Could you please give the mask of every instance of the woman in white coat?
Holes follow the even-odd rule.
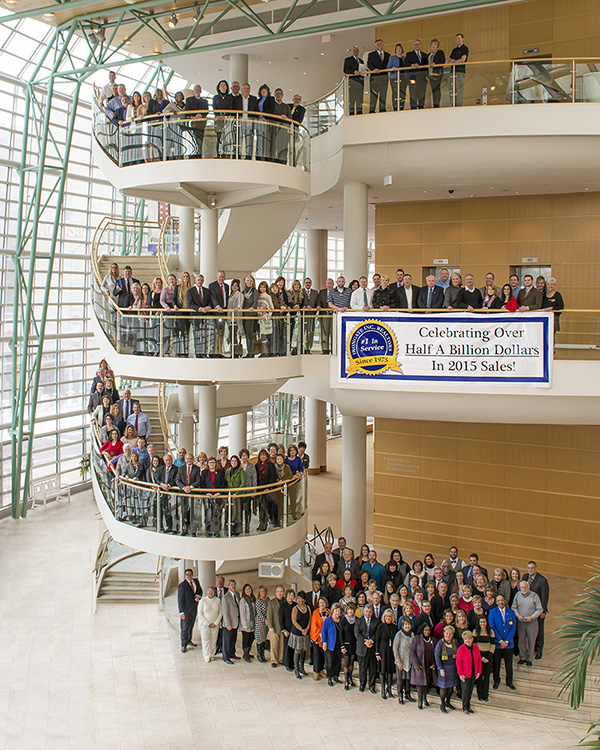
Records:
[[[220,599],[216,595],[214,587],[208,587],[205,595],[200,601],[198,609],[198,616],[204,659],[207,663],[214,660],[219,627],[222,617],[222,612]]]

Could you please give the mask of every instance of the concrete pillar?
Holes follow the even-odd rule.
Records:
[[[311,278],[313,283],[313,288],[318,290],[324,288],[327,274],[327,242],[328,234],[326,229],[309,229],[306,233],[306,276]]]
[[[229,82],[238,81],[242,85],[249,80],[248,75],[248,55],[241,53],[231,53],[229,58],[230,66]]]
[[[216,565],[215,561],[203,561],[199,560],[196,561],[198,576],[203,592],[205,594],[207,589],[210,585],[214,587],[216,580]]]
[[[344,274],[347,282],[367,274],[368,268],[367,248],[368,240],[368,186],[362,183],[352,182],[344,185],[344,214],[343,219],[344,241]]]
[[[198,405],[199,425],[197,447],[197,452],[204,452],[209,456],[216,456],[217,442],[217,390],[215,385],[202,385],[197,387],[198,393]]]
[[[201,210],[201,223],[200,260],[200,270],[205,278],[205,285],[208,286],[211,282],[215,281],[218,268],[218,210],[209,208]]]
[[[246,446],[247,440],[247,411],[229,416],[229,438],[228,443],[229,451],[229,455],[239,455],[239,451]]]
[[[307,453],[309,454],[311,464],[309,470],[309,474],[315,474],[326,471],[326,406],[325,402],[317,399],[305,397],[306,431]]]
[[[177,208],[179,218],[179,262],[181,271],[187,270],[193,279],[196,268],[195,241],[195,216],[193,207],[183,206]]]
[[[342,426],[343,445],[342,456],[342,516],[341,534],[346,537],[349,546],[356,550],[366,541],[366,417],[344,416]]]
[[[184,447],[195,456],[194,433],[194,409],[195,405],[194,398],[194,386],[180,384],[178,389],[180,418],[178,443],[180,447]]]

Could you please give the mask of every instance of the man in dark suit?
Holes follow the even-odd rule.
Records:
[[[378,104],[380,112],[386,112],[386,103],[388,84],[388,72],[379,72],[387,70],[390,56],[383,48],[384,44],[383,39],[377,39],[375,42],[376,49],[369,53],[367,60],[367,67],[369,71],[374,71],[371,73],[370,96],[370,113],[375,113]]]
[[[364,91],[364,76],[360,75],[352,75],[356,73],[363,72],[365,69],[364,61],[359,57],[359,48],[355,44],[352,49],[352,54],[344,59],[343,72],[345,75],[349,75],[349,107],[348,111],[349,115],[362,114]]]
[[[487,569],[483,568],[479,563],[479,558],[476,553],[472,553],[469,557],[469,564],[463,568],[463,572],[465,583],[469,583],[469,585],[473,585],[474,580],[474,573],[473,568],[478,566],[479,570],[476,574],[482,573],[487,579],[488,575]]]
[[[293,97],[292,103],[288,105],[290,108],[292,121],[301,124],[303,121],[306,111],[305,107],[302,106],[301,101],[301,95],[296,93]]]
[[[418,296],[421,288],[412,284],[412,278],[411,274],[404,274],[401,288],[397,288],[396,297],[396,307],[399,309],[413,309],[417,308]]]
[[[206,111],[209,107],[208,102],[205,98],[201,96],[202,90],[200,85],[196,85],[193,89],[194,96],[185,98],[185,111],[196,113],[190,116],[194,119],[187,126],[191,132],[196,144],[196,153],[193,158],[202,158],[202,153],[203,137],[206,124]]]
[[[423,600],[421,607],[421,612],[415,619],[413,625],[413,633],[419,633],[424,625],[426,624],[430,626],[432,632],[438,621],[436,617],[434,617],[430,600]]]
[[[437,622],[441,621],[444,611],[450,607],[450,596],[448,592],[448,584],[442,581],[437,588],[437,592],[431,601],[432,607],[432,613],[434,618]]]
[[[192,489],[200,487],[201,479],[201,472],[199,467],[193,463],[194,459],[193,455],[188,453],[185,457],[185,464],[178,469],[177,481],[177,485],[186,495],[190,495]],[[188,526],[194,530],[195,522],[193,509],[194,499],[192,498],[191,509],[188,497],[182,497],[181,502],[182,524],[183,528],[182,535],[187,534]],[[201,522],[201,516],[199,512],[196,517],[199,525]]]
[[[482,308],[483,300],[480,290],[474,287],[474,278],[472,274],[467,274],[465,277],[465,286],[459,289],[454,307],[458,309],[465,309],[471,311]]]
[[[187,304],[193,311],[199,315],[204,316],[212,309],[211,300],[211,293],[209,289],[204,286],[204,276],[196,273],[194,286],[187,291]],[[211,343],[211,334],[213,330],[212,322],[204,318],[200,320],[194,320],[192,325],[194,334],[194,345],[196,358],[202,358],[207,357],[212,348]]]
[[[229,297],[229,285],[225,283],[225,272],[220,269],[217,273],[217,279],[209,284],[209,289],[211,296],[211,305],[217,312],[221,312],[226,309]],[[224,320],[220,319],[216,319],[214,323],[214,356],[219,357],[223,357]]]
[[[316,318],[316,310],[318,305],[319,295],[318,290],[313,288],[311,279],[307,276],[304,281],[304,287],[303,291],[304,295],[302,307],[307,313],[304,322],[304,343],[303,350],[305,354],[310,354],[313,346]]]
[[[411,109],[423,109],[425,105],[425,99],[427,82],[428,64],[428,55],[421,51],[421,41],[417,39],[413,41],[413,50],[408,52],[405,59],[406,67],[414,68],[410,72],[410,99]]]
[[[167,532],[173,532],[173,526],[169,492],[178,487],[177,483],[178,471],[178,467],[173,465],[173,459],[170,453],[166,453],[163,459],[163,465],[159,467],[158,477],[161,490],[160,499],[163,526]],[[157,517],[155,511],[153,516]]]
[[[420,289],[417,302],[417,306],[424,309],[439,308],[443,308],[444,296],[444,292],[440,287],[436,286],[436,278],[432,275],[426,276],[426,285]]]
[[[330,542],[325,542],[324,547],[324,552],[319,554],[316,556],[312,571],[313,578],[315,578],[321,566],[325,561],[329,562],[330,567],[330,571],[335,573],[340,557],[332,552],[333,544]]]
[[[517,297],[518,311],[521,312],[537,310],[541,309],[543,301],[542,293],[533,286],[533,276],[527,273],[523,278],[524,287],[519,291]]]
[[[367,604],[364,609],[363,617],[357,618],[355,623],[356,651],[359,663],[359,691],[364,692],[368,680],[370,693],[376,693],[375,686],[377,675],[377,666],[375,642],[375,633],[380,622],[373,614],[373,608],[371,604]]]
[[[317,309],[322,311],[319,315],[319,319],[321,343],[321,348],[322,354],[331,354],[331,349],[332,315],[326,312],[330,308],[327,300],[329,292],[334,288],[334,281],[331,277],[326,280],[326,288],[320,290],[318,300]]]
[[[240,83],[237,81],[232,81],[230,94],[231,110],[237,110],[241,109],[240,105],[242,96]]]
[[[535,659],[541,659],[543,655],[544,639],[544,628],[545,618],[548,611],[549,595],[549,583],[547,579],[538,572],[536,563],[530,560],[527,565],[528,572],[521,579],[529,583],[531,590],[539,596],[543,610],[542,614],[538,617],[538,633],[536,639],[535,648]]]
[[[132,290],[133,284],[140,284],[139,280],[133,278],[131,266],[126,265],[123,270],[123,277],[117,280],[113,291],[113,295],[117,302],[118,307],[122,309],[129,308],[132,304],[134,299]]]
[[[180,619],[181,635],[181,651],[186,653],[188,645],[194,646],[198,645],[192,641],[192,633],[197,614],[197,606],[203,592],[198,579],[193,577],[193,570],[189,568],[185,570],[185,580],[180,583],[178,587],[178,607]]]
[[[354,580],[359,581],[360,567],[358,561],[353,556],[353,551],[349,548],[345,548],[342,552],[341,558],[338,558],[338,562],[335,571],[338,578],[342,578],[344,570],[349,569]],[[331,553],[335,555],[335,552]]]
[[[139,405],[139,400],[131,398],[131,390],[128,388],[123,391],[123,398],[119,399],[116,403],[120,408],[122,418],[126,423],[128,418],[133,412],[133,404],[138,403]]]
[[[255,116],[251,114],[243,114],[238,122],[238,131],[239,157],[244,158],[251,159],[253,154],[254,140],[254,133],[256,125],[254,118]],[[237,111],[245,113],[252,113],[259,112],[258,98],[250,93],[251,89],[249,83],[244,83],[241,88],[241,93],[239,97],[235,99],[232,108]]]

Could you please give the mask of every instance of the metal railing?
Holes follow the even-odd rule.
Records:
[[[600,102],[600,58],[554,58],[550,59],[528,59],[509,61],[484,61],[390,69],[384,72],[370,72],[345,75],[341,83],[326,95],[306,105],[305,122],[311,137],[327,131],[345,115],[367,114],[376,111],[397,111],[420,108],[501,105],[508,104]]]
[[[120,476],[116,460],[109,463],[101,453],[97,425],[93,426],[91,437],[92,469],[105,501],[115,518],[120,522],[158,533],[166,533],[183,536],[234,537],[255,535],[289,526],[300,520],[307,511],[307,473],[300,473],[289,479],[266,485],[231,489],[192,489],[187,493],[178,487],[171,486],[167,489],[149,482]]]
[[[148,116],[116,124],[95,101],[93,107],[93,130],[96,140],[105,153],[120,167],[146,163],[198,159],[229,159],[274,162],[310,171],[310,136],[304,126],[281,116],[256,112],[240,112],[228,110],[199,110]]]

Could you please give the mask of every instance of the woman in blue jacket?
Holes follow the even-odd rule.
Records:
[[[328,684],[330,687],[335,683],[340,683],[339,676],[341,666],[342,650],[341,625],[340,623],[342,611],[340,605],[336,603],[331,606],[331,615],[324,620],[322,627],[321,638],[323,650],[325,651],[325,662]]]

